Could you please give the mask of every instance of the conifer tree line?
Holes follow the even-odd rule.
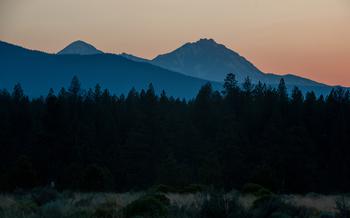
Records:
[[[350,92],[340,88],[332,90],[328,96],[317,96],[312,92],[304,94],[295,86],[290,95],[282,78],[277,88],[273,88],[261,83],[253,84],[248,77],[243,85],[238,85],[233,74],[228,74],[221,92],[213,90],[209,83],[203,86],[191,101],[167,96],[164,91],[157,96],[151,83],[146,90],[137,91],[133,89],[126,95],[115,96],[98,86],[88,90],[82,90],[78,78],[74,77],[68,90],[62,88],[57,94],[50,90],[47,96],[33,99],[26,96],[19,84],[15,85],[13,91],[0,90],[0,191],[12,191],[18,189],[30,189],[37,186],[44,186],[53,181],[58,189],[82,191],[117,191],[142,190],[157,184],[180,186],[191,184],[204,184],[226,189],[239,188],[244,184],[250,182],[261,184],[275,191],[286,193],[323,192],[350,192]]]

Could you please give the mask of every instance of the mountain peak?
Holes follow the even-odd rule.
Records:
[[[190,46],[201,47],[217,47],[222,45],[218,43],[213,39],[211,38],[202,38],[194,42],[191,42],[184,45]]]
[[[70,54],[85,55],[102,54],[103,52],[97,49],[92,45],[88,43],[81,40],[78,40],[71,43],[63,49],[56,54],[63,55]]]
[[[191,76],[209,80],[222,82],[228,73],[235,73],[237,80],[241,82],[248,76],[251,78],[256,78],[261,76],[262,72],[247,60],[236,52],[228,48],[224,45],[216,42],[214,39],[208,38],[202,38],[195,42],[190,42],[185,44],[179,48],[169,53],[157,56],[152,62],[157,65],[178,72]]]
[[[217,44],[217,43],[214,39],[210,38],[203,38],[199,39],[196,43],[208,43]]]
[[[190,49],[201,50],[202,52],[206,52],[211,53],[216,51],[217,52],[223,52],[225,53],[230,52],[237,53],[229,49],[224,45],[219,43],[213,39],[211,38],[202,38],[194,42],[190,42],[185,44],[181,47],[178,49],[185,48]]]

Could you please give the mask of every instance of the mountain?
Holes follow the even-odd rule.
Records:
[[[124,53],[123,53],[119,54],[119,55],[130,60],[138,62],[145,62],[150,63],[151,61],[147,59],[143,58],[130,54]]]
[[[196,95],[200,87],[206,83],[210,82],[216,90],[222,90],[222,82],[209,81],[212,76],[220,75],[222,79],[226,76],[226,71],[235,73],[240,83],[248,74],[254,82],[261,81],[276,88],[281,78],[285,79],[287,87],[291,92],[292,87],[297,86],[304,92],[313,91],[317,94],[328,94],[333,87],[293,75],[287,75],[283,76],[263,73],[247,60],[224,46],[218,44],[213,40],[203,39],[193,43],[188,43],[171,53],[159,56],[152,60],[148,60],[127,54],[116,55],[99,52],[91,55],[80,55],[85,53],[62,55],[48,54],[43,52],[30,50],[4,42],[0,42],[0,88],[12,89],[15,83],[20,82],[28,95],[33,96],[45,95],[51,87],[57,92],[62,87],[67,87],[73,76],[78,76],[84,88],[89,88],[94,86],[98,83],[115,94],[125,94],[133,87],[139,90],[146,87],[152,82],[157,93],[164,90],[170,95],[177,97],[191,98]],[[236,71],[232,69],[243,69],[247,71]],[[184,71],[184,69],[191,69],[195,72]],[[211,53],[214,49],[218,50]],[[195,69],[203,69],[199,71]],[[201,77],[209,79],[197,78]]]
[[[93,87],[98,83],[104,88],[108,89],[114,94],[127,94],[133,86],[138,90],[145,88],[152,83],[157,93],[165,90],[168,95],[172,95],[176,97],[192,98],[197,93],[201,86],[209,81],[188,76],[146,63],[132,61],[118,55],[109,54],[87,55],[58,55],[29,50],[24,48],[0,41],[0,89],[4,88],[11,90],[17,81],[21,84],[26,94],[33,97],[47,94],[49,89],[53,88],[56,93],[63,87],[68,87],[73,76],[77,76],[82,84],[82,88],[89,88]],[[212,82],[214,88],[219,89],[223,86],[220,83]]]
[[[175,71],[184,73],[184,74],[215,81],[223,81],[227,73],[235,73],[238,80],[243,80],[243,77],[250,76],[251,78],[259,76],[263,73],[257,69],[257,68],[243,57],[242,57],[237,53],[230,50],[223,45],[217,43],[212,39],[200,39],[199,41],[192,43],[187,43],[172,52],[158,56],[152,60],[152,63]]]
[[[187,43],[172,52],[158,56],[149,62],[155,65],[160,66],[173,71],[180,72],[187,75],[195,77],[209,80],[222,82],[228,73],[234,73],[238,82],[243,82],[246,77],[249,76],[255,84],[259,81],[267,84],[274,85],[278,84],[281,78],[283,78],[288,86],[298,86],[308,88],[308,86],[312,87],[316,89],[321,89],[325,87],[328,89],[326,85],[304,78],[290,74],[286,75],[267,74],[261,71],[244,57],[221,44],[219,44],[212,39],[200,39],[199,41],[191,43]]]
[[[102,54],[103,52],[97,49],[92,45],[80,40],[73,42],[57,53],[57,54],[62,55],[73,55],[71,54],[80,55],[87,55]]]

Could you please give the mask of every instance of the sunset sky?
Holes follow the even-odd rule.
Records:
[[[329,84],[350,86],[350,0],[58,0],[0,0],[0,40],[21,45],[28,48],[46,51],[52,53],[58,51],[71,42],[79,39],[89,42],[102,51],[117,53],[126,52],[142,57],[151,58],[159,54],[168,52],[187,42],[196,41],[200,38],[212,38],[243,55],[263,71],[279,74],[291,73]]]

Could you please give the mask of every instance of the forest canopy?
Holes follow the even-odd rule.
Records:
[[[202,87],[195,98],[191,100],[184,100],[168,96],[164,91],[157,96],[151,83],[146,90],[139,91],[132,89],[127,95],[116,96],[98,86],[87,90],[81,90],[78,78],[73,78],[69,89],[62,88],[57,94],[51,89],[46,97],[32,99],[27,97],[18,83],[12,91],[0,90],[0,191],[12,191],[19,188],[29,189],[55,182],[57,188],[82,191],[120,191],[144,189],[156,184],[178,186],[192,184],[204,184],[227,189],[240,188],[244,183],[255,182],[278,192],[350,192],[350,92],[340,88],[332,90],[328,96],[317,96],[311,91],[304,95],[296,86],[289,95],[282,79],[276,89],[261,83],[252,84],[248,77],[243,85],[238,85],[233,74],[228,74],[222,92],[214,91],[209,82]]]

